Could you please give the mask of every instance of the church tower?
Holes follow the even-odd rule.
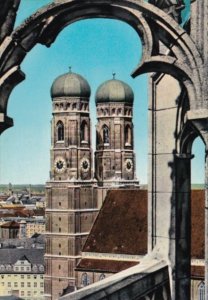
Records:
[[[132,89],[125,83],[114,78],[105,82],[98,87],[96,94],[97,120],[96,133],[95,171],[95,175],[99,185],[102,186],[129,185],[139,185],[135,178],[135,158],[134,149],[133,126],[132,118],[133,112],[133,105],[134,95]]]
[[[46,211],[46,251],[45,260],[46,264],[45,289],[46,299],[57,299],[62,293],[65,288],[69,286],[73,288],[76,284],[75,272],[74,269],[80,256],[82,247],[86,239],[97,213],[97,191],[92,178],[92,173],[91,127],[89,112],[89,99],[91,91],[88,82],[81,76],[70,71],[69,73],[59,76],[54,82],[51,88],[51,92],[53,111],[51,138],[51,161],[50,180],[46,185],[46,198],[47,202]]]
[[[88,82],[81,76],[71,72],[57,78],[54,82],[51,89],[51,94],[53,101],[52,139],[51,162],[51,177],[55,180],[87,180],[91,179],[92,175],[91,169],[92,165],[91,159],[92,155],[91,150],[91,144],[90,133],[91,129],[89,111],[89,99],[91,91]]]

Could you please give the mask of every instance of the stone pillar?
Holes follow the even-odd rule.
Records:
[[[149,111],[149,136],[150,140],[149,147],[149,172],[148,197],[148,253],[159,259],[167,259],[170,269],[170,280],[172,295],[172,300],[190,300],[190,220],[191,216],[190,209],[190,163],[191,155],[178,155],[175,140],[177,124],[168,120],[177,120],[178,108],[177,104],[181,96],[181,88],[179,84],[175,79],[168,75],[157,75],[152,77],[152,98],[150,98]],[[167,85],[169,90],[167,95]]]
[[[172,299],[183,300],[190,300],[190,283],[191,251],[191,201],[190,197],[191,187],[191,171],[190,173],[191,165],[191,158],[194,156],[188,155],[175,155],[175,198],[175,203],[172,203],[172,231],[175,227],[175,240],[170,239],[170,255],[171,263],[173,264],[172,268],[172,272],[173,282],[175,282],[175,288],[172,293],[176,296]],[[172,252],[172,247],[176,249]],[[174,247],[173,242],[175,245]]]
[[[203,70],[201,70],[203,81],[203,90],[204,96],[201,100],[201,101],[197,103],[198,108],[208,108],[208,91],[207,87],[208,83],[208,38],[207,40],[208,32],[208,0],[202,0],[204,1],[196,0],[191,5],[191,36],[195,43],[202,57],[203,61]]]

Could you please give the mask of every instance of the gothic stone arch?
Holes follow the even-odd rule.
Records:
[[[60,1],[55,1],[49,5],[39,10],[31,16],[20,26],[12,32],[10,24],[9,30],[5,30],[6,20],[1,33],[0,80],[0,94],[1,132],[7,128],[13,125],[12,119],[7,116],[7,105],[9,96],[15,86],[25,78],[25,76],[20,68],[21,63],[29,51],[38,43],[40,43],[49,47],[63,28],[68,25],[76,21],[83,19],[97,17],[112,18],[124,21],[134,28],[138,33],[142,40],[143,44],[143,56],[141,61],[132,74],[133,77],[146,72],[153,72],[158,71],[170,74],[182,81],[186,88],[189,96],[190,106],[193,109],[197,108],[203,101],[201,86],[201,80],[200,71],[202,67],[202,62],[199,54],[194,44],[186,32],[170,17],[154,6],[142,1],[126,0],[117,0],[113,1],[107,0],[84,0],[80,2],[72,0],[64,0]],[[159,51],[159,42],[162,42],[169,50],[169,54],[165,55],[161,55]],[[13,0],[14,8],[17,9],[19,0]]]
[[[195,45],[187,33],[169,16],[161,10],[152,5],[140,0],[84,0],[80,1],[72,0],[57,0],[39,10],[31,16],[20,26],[13,31],[13,27],[15,16],[20,0],[13,0],[11,6],[4,4],[0,4],[0,8],[4,16],[10,16],[2,18],[0,33],[1,42],[0,47],[0,128],[1,132],[13,125],[13,120],[7,116],[7,106],[9,97],[14,87],[23,80],[25,76],[20,68],[21,63],[29,51],[38,43],[40,43],[49,47],[54,41],[63,28],[72,23],[82,19],[98,17],[103,18],[111,18],[121,20],[133,27],[141,38],[143,45],[143,55],[141,61],[132,73],[133,78],[145,72],[157,72],[169,74],[178,80],[187,94],[187,100],[183,107],[183,121],[189,120],[192,124],[192,120],[198,120],[196,110],[205,108],[202,88],[203,74],[203,66],[201,57]],[[186,258],[186,254],[179,248],[181,234],[184,228],[179,233],[179,242],[177,242],[177,238],[173,239],[171,235],[174,231],[176,226],[169,217],[167,225],[170,231],[165,250],[162,251],[157,243],[150,241],[150,253],[155,246],[155,256],[168,258],[171,262],[172,290],[172,299],[189,299],[186,293],[189,286],[186,279],[180,278],[181,273],[183,267],[190,263]],[[175,195],[169,204],[170,214],[175,216],[175,204],[179,197]],[[153,239],[156,224],[152,220],[149,240]],[[175,259],[176,251],[184,259],[185,265],[180,266],[180,262]],[[177,167],[171,175],[178,183],[180,178]],[[152,178],[157,176],[153,171],[156,167],[157,163],[152,160],[151,167]],[[165,55],[160,52],[160,45],[163,44],[167,51]],[[178,188],[173,188],[172,194],[176,194]],[[151,191],[152,194],[157,191],[157,187]],[[183,170],[187,169],[186,162]],[[153,131],[152,134],[152,141],[154,142]],[[154,200],[150,199],[152,206]],[[151,183],[151,188],[155,185]]]

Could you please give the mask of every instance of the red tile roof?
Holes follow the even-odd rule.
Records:
[[[191,266],[191,278],[194,279],[204,279],[205,274],[205,270],[204,266]]]
[[[133,261],[118,261],[112,260],[92,259],[81,259],[81,260],[78,264],[76,269],[77,271],[81,270],[90,271],[103,272],[108,273],[106,272],[112,273],[116,273],[131,267],[134,266],[138,264],[138,262]]]
[[[106,198],[84,246],[83,252],[118,254],[143,255],[147,253],[147,190],[140,190],[134,189],[130,190],[119,189],[109,191]],[[192,190],[191,195],[191,206],[192,222],[191,233],[192,235],[191,248],[192,258],[204,259],[204,209],[205,195],[204,190]],[[125,266],[124,262],[114,261],[111,268],[111,263],[108,264],[106,260],[88,259],[83,258],[78,264],[78,268],[114,272],[118,272],[117,269],[121,270]],[[192,267],[193,276],[198,276],[197,273],[202,274],[202,268],[197,266],[195,269]],[[136,264],[135,262],[125,262],[127,269],[129,263]]]
[[[107,195],[103,205],[84,246],[83,251],[84,252],[113,253],[122,254],[143,255],[147,253],[147,191],[145,190],[131,189],[133,190],[116,189],[118,190],[110,190]]]
[[[10,221],[10,222],[5,223],[1,225],[0,226],[2,228],[19,228],[20,227],[19,223],[18,223],[14,221]]]
[[[192,258],[204,259],[204,246],[205,226],[205,191],[203,190],[192,190],[191,195],[191,214],[192,218],[191,223],[192,223],[191,232],[191,239],[192,237],[191,244],[191,254]]]

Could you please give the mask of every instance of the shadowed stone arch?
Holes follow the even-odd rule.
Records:
[[[194,44],[186,32],[170,17],[162,11],[154,6],[143,1],[127,0],[84,0],[80,1],[70,0],[55,1],[39,10],[31,16],[20,26],[9,35],[3,36],[0,47],[0,105],[1,121],[0,125],[1,132],[13,125],[12,119],[7,116],[7,105],[9,96],[15,86],[26,77],[20,69],[21,63],[28,52],[38,43],[45,45],[48,47],[53,43],[60,31],[68,25],[78,20],[97,17],[118,19],[127,23],[135,29],[141,38],[143,45],[143,55],[141,61],[132,74],[133,77],[146,72],[153,72],[158,71],[169,74],[175,77],[183,83],[187,90],[190,103],[190,108],[195,109],[203,102],[200,71],[202,67],[202,62],[199,54]],[[170,52],[166,55],[159,54],[159,42],[163,43]],[[19,1],[12,0],[14,3]]]
[[[20,26],[16,30],[12,32],[11,27],[5,34],[1,34],[0,57],[0,126],[1,132],[13,124],[12,119],[7,116],[7,105],[10,93],[15,86],[25,78],[20,66],[24,58],[31,49],[38,43],[45,45],[48,47],[53,43],[60,32],[68,25],[79,20],[96,17],[117,19],[125,22],[134,28],[142,40],[143,48],[143,55],[141,61],[132,73],[133,78],[145,72],[155,72],[166,73],[176,78],[186,90],[187,98],[184,115],[186,114],[186,118],[185,122],[190,122],[196,126],[194,120],[197,119],[197,112],[194,117],[194,110],[206,108],[202,92],[203,80],[202,59],[195,45],[187,33],[169,16],[158,8],[141,0],[83,0],[79,1],[75,0],[57,0],[41,9],[31,16]],[[169,164],[172,168],[171,178],[170,182],[174,181],[178,184],[181,178],[178,174],[181,170],[181,163],[173,161],[182,159],[180,156],[171,157]],[[178,295],[181,290],[186,291],[184,288],[184,283],[188,286],[185,279],[176,277],[176,285],[172,287],[173,293],[173,299],[179,299]],[[168,208],[175,213],[173,204],[177,203],[184,194],[178,187],[177,194],[174,187],[171,194],[176,197],[171,199]],[[174,277],[175,264],[180,272],[184,266],[174,257],[172,268]],[[156,257],[161,255],[161,249],[156,248],[155,253],[153,253]],[[166,54],[160,52],[160,45],[163,45],[166,50]],[[154,167],[157,169],[157,161],[152,162],[152,174]],[[188,168],[185,160],[182,166],[185,171]],[[172,257],[176,248],[170,246]],[[188,299],[187,296],[180,295],[180,299]],[[176,243],[176,240],[170,238],[171,243]],[[181,134],[185,133],[185,123]],[[168,222],[172,225],[171,230],[175,228],[172,222]],[[154,192],[160,190],[155,186]],[[157,153],[155,149],[152,157]],[[18,1],[12,1],[18,5]],[[154,174],[154,180],[158,177]],[[152,140],[155,142],[155,135]],[[208,128],[206,123],[204,128]],[[167,163],[167,158],[163,162]],[[187,196],[189,192],[187,187]],[[175,136],[171,141],[175,140]],[[184,252],[182,257],[185,257]]]

